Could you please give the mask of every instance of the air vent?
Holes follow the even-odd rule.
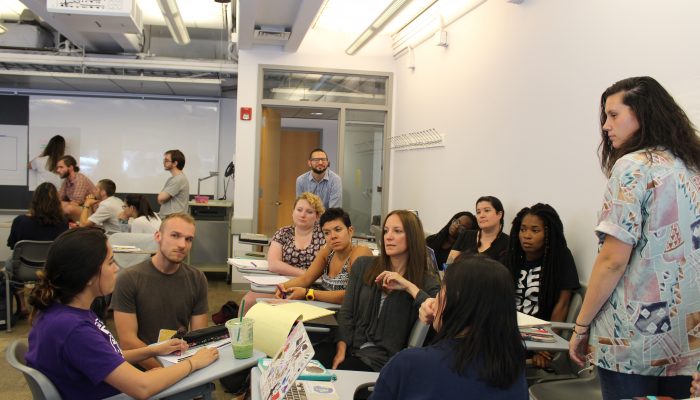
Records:
[[[258,40],[267,41],[283,42],[288,40],[290,36],[291,32],[287,28],[283,26],[265,25],[260,25],[255,27],[254,32],[254,38]]]

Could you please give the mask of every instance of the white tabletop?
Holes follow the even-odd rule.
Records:
[[[335,388],[338,393],[341,400],[352,400],[356,388],[361,385],[367,383],[373,383],[377,380],[379,373],[373,372],[347,371],[345,370],[332,370],[337,376],[337,380],[333,382]],[[251,371],[251,400],[262,400],[260,392],[260,382],[261,372],[256,366]]]

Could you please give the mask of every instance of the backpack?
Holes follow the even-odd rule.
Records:
[[[238,316],[239,306],[233,301],[228,301],[221,306],[220,310],[212,315],[212,320],[215,324],[219,325],[223,324],[227,321],[235,318]]]

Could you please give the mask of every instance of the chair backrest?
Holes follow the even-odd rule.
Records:
[[[36,272],[43,267],[47,257],[50,246],[53,242],[49,241],[22,240],[16,243],[12,255],[12,270],[13,280],[20,281],[32,281],[37,279]]]
[[[410,333],[407,346],[408,348],[423,347],[425,340],[431,326],[426,324],[419,319],[417,319]]]
[[[108,237],[109,245],[134,246],[142,250],[145,254],[123,253],[118,253],[114,254],[115,261],[122,268],[126,268],[144,261],[150,258],[152,256],[148,252],[154,253],[158,250],[158,246],[156,242],[153,234],[147,233],[116,232]]]
[[[28,347],[26,340],[21,339],[17,339],[8,346],[6,353],[6,358],[9,364],[14,368],[22,372],[27,382],[32,394],[33,400],[60,400],[61,397],[58,391],[51,381],[43,374],[37,370],[27,366],[24,356],[27,351]]]

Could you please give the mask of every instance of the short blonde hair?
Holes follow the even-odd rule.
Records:
[[[165,232],[166,222],[173,219],[180,219],[192,225],[195,225],[195,221],[193,217],[190,215],[186,213],[172,213],[163,218],[159,230],[161,233]]]
[[[294,203],[294,208],[300,200],[306,200],[316,212],[319,217],[325,212],[325,207],[324,209],[323,203],[319,196],[310,192],[304,192],[299,196],[297,197]]]

